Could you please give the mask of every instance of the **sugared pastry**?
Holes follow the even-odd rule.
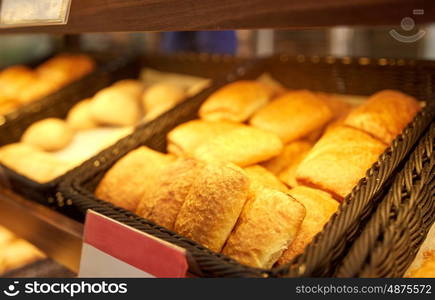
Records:
[[[302,186],[299,186],[290,190],[289,194],[306,208],[306,214],[301,226],[294,240],[289,245],[287,249],[279,259],[277,263],[282,264],[289,262],[298,255],[302,253],[307,245],[311,242],[315,235],[320,232],[333,214],[337,211],[339,203],[331,197],[328,193],[318,190]]]
[[[254,113],[259,109],[268,103],[273,94],[271,89],[259,82],[255,81],[242,80],[231,83],[223,87],[214,93],[204,102],[199,111],[199,114],[202,119],[210,121],[220,121],[224,120],[238,122],[244,122]]]
[[[218,160],[231,162],[240,166],[246,166],[265,161],[279,154],[282,150],[283,146],[281,141],[278,136],[271,132],[266,131],[253,127],[240,124],[239,127],[219,135],[214,138],[203,143],[194,151],[193,157],[202,160],[209,161]]]
[[[81,101],[72,107],[69,111],[67,116],[66,121],[70,128],[77,130],[84,130],[94,128],[98,126],[97,122],[93,118],[91,113],[90,106],[91,99],[86,99]]]
[[[237,220],[248,197],[249,187],[249,180],[243,170],[233,164],[227,163],[214,162],[207,164],[202,168],[192,186],[180,210],[176,220],[174,228],[176,232],[201,244],[216,252],[220,252],[231,232]]]
[[[293,187],[297,185],[295,174],[296,168],[312,147],[312,144],[308,142],[303,140],[298,140],[300,141],[295,141],[284,146],[283,151],[277,156],[261,164],[263,166],[277,176],[284,182],[289,186]]]
[[[34,146],[42,150],[47,151],[55,151],[60,150],[66,147],[72,140],[74,135],[73,131],[64,120],[55,118],[46,118],[48,119],[41,120],[34,123],[26,129],[21,139],[21,142]]]
[[[272,189],[284,192],[288,192],[288,188],[273,174],[266,169],[259,165],[254,165],[244,168],[244,169],[250,181],[250,186],[251,190],[255,190],[259,189],[266,188]]]
[[[149,121],[154,119],[163,113],[172,108],[177,104],[186,98],[186,94],[185,90],[178,86],[164,83],[161,83],[150,86],[143,95],[142,102],[143,108],[145,112],[145,120]]]
[[[4,146],[0,148],[0,162],[9,168],[31,179],[40,183],[46,183],[66,173],[66,172],[75,166],[71,163],[62,161],[49,154],[38,149],[30,145],[22,143],[15,143]]]
[[[288,246],[295,238],[303,221],[305,214],[305,210],[304,206],[286,194],[277,190],[265,189],[260,189],[255,192],[255,196],[248,201],[243,210],[241,215],[222,252],[224,254],[233,258],[243,264],[253,267],[266,268],[271,268]]]
[[[113,86],[100,90],[92,99],[90,105],[91,117],[99,123],[104,125],[123,126],[128,126],[136,124],[140,120],[142,112],[141,111],[140,105],[136,98],[129,93],[123,91],[123,89]]]
[[[168,144],[168,152],[172,153],[178,156],[192,156],[197,147],[208,140],[212,139],[221,134],[239,127],[238,123],[223,121],[212,122],[200,120],[192,120],[178,126],[169,132],[167,136]]]
[[[203,164],[193,159],[185,158],[180,158],[165,169],[157,180],[156,184],[151,187],[144,195],[139,206],[142,209],[137,213],[141,216],[169,229],[173,230],[175,221],[180,210],[191,188],[194,181],[198,176]]]
[[[405,127],[413,118],[421,108],[418,101],[414,98],[398,91],[390,90],[384,90],[373,95],[363,104],[351,112],[343,122],[347,125],[362,130],[375,137],[386,144],[390,144],[393,140]]]
[[[305,90],[288,92],[277,98],[254,114],[249,123],[255,127],[275,133],[286,143],[303,138],[312,132],[321,128],[330,121],[333,115],[329,107],[325,101],[312,92]]]
[[[173,159],[172,157],[153,150],[144,146],[130,152],[114,164],[106,173],[96,189],[95,194],[98,198],[107,201],[131,211],[136,211],[138,205],[148,187],[153,185],[155,180],[159,178],[161,170],[167,166]]]
[[[352,189],[356,185],[360,179],[364,177],[366,172],[377,159],[387,146],[369,135],[361,131],[343,126],[336,126],[330,130],[318,141],[299,165],[296,171],[296,179],[299,184],[310,186],[329,192],[338,200],[343,199]]]

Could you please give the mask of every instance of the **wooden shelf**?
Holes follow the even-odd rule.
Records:
[[[132,31],[155,31],[200,30],[246,29],[265,28],[301,28],[342,25],[356,26],[361,25],[383,25],[400,26],[401,19],[408,16],[413,18],[417,24],[422,24],[435,21],[435,1],[421,0],[277,0],[185,0],[181,1],[177,0],[73,0],[68,25],[37,27],[31,27],[8,29],[1,29],[0,33],[39,32],[56,33],[109,32]],[[425,14],[413,16],[413,9],[423,9]]]
[[[78,273],[82,242],[83,225],[49,208],[31,201],[27,200],[8,190],[0,188],[0,224],[6,227],[21,237],[32,243],[43,251],[51,258],[76,273]]]

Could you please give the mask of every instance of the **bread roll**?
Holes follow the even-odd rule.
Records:
[[[315,235],[321,231],[330,218],[337,210],[339,204],[328,193],[318,190],[302,186],[299,186],[290,190],[289,194],[306,208],[306,215],[298,232],[295,238],[277,262],[280,264],[284,264],[289,262],[304,251],[305,247],[311,242]]]
[[[72,141],[74,134],[73,130],[69,127],[67,123],[61,119],[53,118],[46,118],[48,119],[41,120],[34,123],[26,129],[21,139],[21,142],[34,146],[42,150],[47,151],[56,151],[60,150],[64,148]]]
[[[115,87],[130,95],[139,101],[141,99],[145,89],[145,87],[144,83],[138,80],[129,79],[125,79],[116,82],[112,85]]]
[[[255,112],[266,104],[272,96],[272,90],[266,86],[256,81],[243,80],[231,83],[223,87],[214,93],[204,102],[199,111],[199,114],[202,119],[210,121],[220,121],[224,120],[238,122],[244,122]]]
[[[300,164],[296,171],[296,178],[298,183],[314,187],[329,192],[338,200],[342,200],[352,189],[356,185],[360,179],[364,177],[366,172],[377,159],[387,146],[367,134],[358,130],[342,126],[337,126],[329,131],[318,141]]]
[[[0,226],[0,249],[3,249],[5,245],[9,243],[9,242],[15,238],[14,234],[10,231],[4,227],[2,226]]]
[[[171,230],[173,230],[176,218],[190,190],[194,180],[196,179],[202,167],[202,163],[192,159],[187,159],[181,158],[171,164],[164,170],[154,186],[150,187],[143,196],[141,202],[148,202],[138,206],[142,208],[141,212],[139,209],[137,214],[154,222]]]
[[[303,140],[298,140],[284,146],[283,151],[277,156],[263,163],[261,165],[270,171],[277,176],[290,187],[293,187],[297,185],[295,174],[296,168],[312,147],[312,144],[308,142]]]
[[[383,142],[387,144],[391,143],[397,135],[401,133],[406,126],[413,118],[420,109],[419,102],[414,98],[398,91],[390,90],[384,90],[373,95],[363,104],[350,113],[345,120],[346,125],[362,130]]]
[[[167,136],[168,142],[168,152],[180,156],[192,156],[197,147],[203,143],[214,138],[219,135],[239,127],[237,123],[225,121],[211,122],[200,120],[194,120],[182,124],[170,131]]]
[[[340,95],[324,93],[316,93],[317,96],[325,101],[326,104],[328,105],[333,116],[333,120],[337,120],[343,118],[349,114],[352,109],[352,105],[348,102],[347,103],[346,98],[344,95]]]
[[[37,75],[30,69],[28,67],[20,65],[16,65],[18,66],[13,66],[6,69],[0,72],[0,90],[2,95],[11,99],[15,99],[20,92],[24,90],[28,87],[29,83],[33,82],[33,81]]]
[[[284,192],[288,192],[288,189],[275,175],[259,165],[253,165],[244,169],[250,181],[250,190],[256,190],[266,188],[272,189]]]
[[[250,124],[255,127],[272,132],[278,135],[285,144],[302,138],[310,133],[323,127],[333,117],[329,107],[326,102],[311,92],[306,90],[301,91],[296,91],[288,92],[279,97],[258,111],[250,120]]]
[[[48,60],[37,67],[36,70],[37,74],[46,80],[51,81],[56,83],[60,86],[62,86],[78,79],[91,72],[95,68],[95,64],[93,60],[89,57],[85,55],[79,54],[60,54]]]
[[[225,242],[229,236],[237,220],[248,197],[249,185],[249,181],[243,170],[233,164],[216,162],[208,164],[200,171],[189,192],[181,208],[176,220],[174,228],[176,232],[201,244],[216,252],[220,252]]]
[[[113,86],[100,91],[91,99],[90,108],[92,118],[99,123],[106,125],[121,126],[128,126],[136,124],[140,120],[142,112],[139,104],[136,98],[129,93],[122,90],[124,89]]]
[[[90,108],[91,99],[86,99],[81,101],[72,107],[69,111],[67,116],[66,121],[70,128],[77,130],[83,130],[90,129],[94,128],[98,126],[97,122],[93,119]]]
[[[231,162],[241,166],[246,166],[258,163],[269,159],[279,154],[282,150],[283,146],[281,141],[277,135],[260,129],[240,124],[239,127],[219,135],[214,138],[203,143],[195,150],[193,156],[200,160],[209,161],[218,160]]]
[[[37,248],[26,241],[21,239],[17,239],[1,250],[0,255],[0,260],[3,264],[4,272],[19,268],[27,264],[29,264],[45,257],[45,255],[39,250]]]
[[[14,170],[18,173],[40,183],[46,183],[66,173],[66,172],[74,167],[72,163],[62,161],[49,154],[29,145],[22,143],[17,143],[4,146],[0,148],[0,162],[9,168]]]
[[[178,86],[164,83],[163,83],[153,85],[147,89],[143,95],[142,101],[145,114],[145,120],[149,121],[154,119],[163,113],[167,111],[186,98],[186,91]]]
[[[35,78],[27,83],[26,87],[19,91],[16,96],[20,103],[25,104],[30,102],[44,97],[54,92],[61,87],[55,82],[44,79],[39,77],[35,77]]]
[[[135,212],[139,203],[148,187],[153,185],[156,179],[159,178],[161,170],[167,166],[173,159],[172,157],[143,146],[136,149],[130,152],[118,161],[107,172],[97,187],[95,194],[98,198],[107,201],[131,211]]]
[[[294,239],[305,216],[305,207],[293,199],[288,195],[279,191],[268,189],[261,189],[256,191],[254,198],[249,200],[245,206],[235,228],[231,234],[224,248],[222,253],[233,258],[241,263],[253,267],[270,269],[282,253]]]

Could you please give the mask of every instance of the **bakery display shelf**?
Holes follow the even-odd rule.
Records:
[[[19,236],[27,240],[39,248],[55,261],[76,273],[78,272],[80,258],[82,239],[83,225],[47,207],[24,198],[7,189],[0,188],[0,225],[5,226]]]
[[[359,0],[355,1],[341,0],[290,0],[279,0],[275,1],[255,0],[250,1],[240,0],[231,1],[193,0],[186,1],[164,0],[153,1],[149,0],[92,0],[82,1],[72,0],[69,18],[66,25],[38,27],[26,27],[6,29],[1,29],[0,32],[7,33],[34,32],[63,33],[134,31],[161,31],[194,30],[250,29],[259,28],[298,28],[345,25],[394,25],[399,26],[403,17],[408,16],[414,17],[417,24],[428,23],[435,20],[435,2],[423,0]],[[414,9],[425,13],[413,16]]]
[[[95,189],[107,171],[122,157],[132,150],[144,145],[165,153],[166,145],[166,135],[178,125],[198,117],[198,109],[214,90],[208,90],[176,107],[146,126],[137,129],[134,134],[122,140],[96,157],[76,169],[74,174],[61,183],[60,190],[61,198],[71,202],[72,209],[77,209],[82,218],[88,209],[92,209],[111,218],[186,249],[190,252],[199,269],[189,270],[197,276],[210,277],[311,277],[332,276],[336,267],[367,221],[379,202],[387,193],[392,181],[417,142],[433,118],[433,79],[430,74],[433,67],[432,62],[400,60],[381,61],[364,58],[350,58],[290,56],[284,54],[266,59],[248,67],[241,68],[226,77],[227,83],[244,79],[254,79],[266,72],[289,89],[311,89],[317,91],[348,94],[369,95],[383,89],[399,89],[423,101],[427,101],[427,105],[392,143],[354,188],[345,200],[347,204],[340,206],[339,212],[330,219],[324,229],[306,249],[304,253],[286,265],[268,270],[247,267],[222,254],[211,251],[207,248],[191,240],[121,208],[101,200],[94,195]],[[361,85],[362,80],[368,84]]]

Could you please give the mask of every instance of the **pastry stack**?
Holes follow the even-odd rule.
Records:
[[[34,69],[20,65],[10,67],[0,72],[0,115],[6,114],[23,105],[47,95],[80,78],[89,73],[94,69],[95,65],[94,61],[89,57],[85,55],[75,54],[60,54],[46,61]]]
[[[0,226],[0,274],[6,273],[11,270],[19,268],[25,265],[36,261],[44,258],[45,256],[43,253],[31,244],[24,240],[19,238],[12,233],[4,227]]]
[[[167,136],[167,153],[161,153],[143,146],[130,152],[109,169],[95,190],[96,196],[124,208],[193,240],[216,252],[220,252],[248,266],[266,268],[287,263],[300,254],[337,210],[340,203],[393,140],[413,118],[420,108],[418,100],[397,91],[387,90],[374,94],[358,107],[354,108],[345,101],[346,97],[303,90],[286,91],[260,81],[246,80],[231,83],[212,94],[203,104],[199,111],[199,118],[175,127]]]

